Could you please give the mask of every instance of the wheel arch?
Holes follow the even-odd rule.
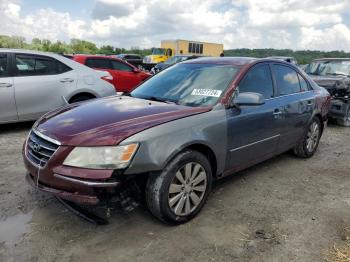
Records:
[[[72,100],[78,97],[83,96],[88,96],[92,98],[96,98],[99,96],[95,96],[97,95],[91,92],[83,91],[76,93],[71,96],[68,100],[68,101],[70,104]]]
[[[317,113],[312,117],[314,118],[318,118],[320,122],[321,126],[321,134],[323,133],[324,129],[324,119],[322,117],[321,113]],[[312,122],[312,119],[311,120]]]
[[[206,143],[202,141],[193,141],[193,142],[189,144],[185,144],[179,148],[168,157],[164,164],[164,167],[177,155],[182,152],[188,150],[193,150],[202,153],[208,160],[212,168],[212,171],[213,177],[217,177],[217,158],[215,153],[213,149]]]

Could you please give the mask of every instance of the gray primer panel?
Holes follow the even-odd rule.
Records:
[[[222,173],[225,166],[227,151],[227,123],[225,110],[221,105],[211,111],[170,122],[148,129],[132,136],[123,141],[121,145],[135,142],[139,142],[140,146],[130,166],[124,174],[133,174],[142,173],[146,171],[158,171],[163,169],[170,159],[185,148],[194,144],[201,144],[206,145],[214,152],[217,162],[217,174]]]

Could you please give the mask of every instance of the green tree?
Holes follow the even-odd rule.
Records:
[[[96,54],[98,51],[98,49],[94,43],[88,41],[76,39],[72,39],[70,43],[72,49],[75,54]]]
[[[106,46],[101,46],[101,47],[98,51],[99,54],[110,55],[111,55],[115,54],[115,50],[113,46],[109,45],[104,45]]]

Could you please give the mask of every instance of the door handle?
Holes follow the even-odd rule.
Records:
[[[0,88],[8,88],[12,87],[12,84],[8,83],[0,83]]]
[[[307,105],[311,106],[312,104],[313,106],[313,101],[309,100],[308,102],[307,100]]]
[[[75,80],[71,78],[63,78],[65,79],[61,79],[60,82],[65,83],[69,82],[73,82]]]
[[[275,112],[271,113],[274,115],[281,115],[282,113],[282,111],[281,111],[277,109],[273,111]]]
[[[280,118],[280,117],[283,113],[281,110],[277,109],[275,109],[272,114],[275,118]]]

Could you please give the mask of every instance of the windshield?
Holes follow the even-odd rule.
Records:
[[[165,55],[165,49],[159,48],[153,48],[152,55]]]
[[[348,76],[350,73],[350,61],[318,61],[310,64],[306,70],[307,74],[320,75],[344,75]]]
[[[177,61],[176,57],[172,57],[168,59],[163,63],[171,65],[177,62]]]
[[[169,68],[160,72],[142,84],[131,93],[131,96],[139,98],[154,100],[159,101],[172,102],[177,104],[196,107],[214,105],[229,85],[239,70],[239,68],[229,65],[197,64],[177,64]]]
[[[186,57],[182,56],[176,56],[172,57],[166,60],[164,63],[170,65],[186,60]]]

